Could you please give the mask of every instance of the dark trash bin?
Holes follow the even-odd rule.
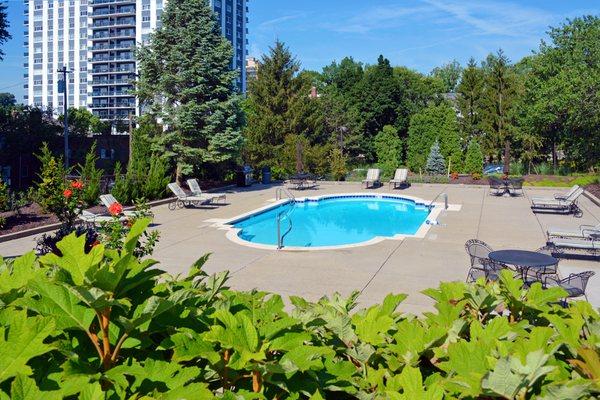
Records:
[[[265,167],[263,168],[262,169],[262,184],[270,184],[271,182],[271,171],[269,167]]]

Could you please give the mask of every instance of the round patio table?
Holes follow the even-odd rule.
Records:
[[[499,263],[513,266],[520,270],[524,280],[524,282],[529,269],[540,270],[541,274],[548,267],[558,264],[558,259],[546,254],[540,253],[534,251],[518,250],[500,250],[498,251],[494,251],[489,254],[490,259]]]

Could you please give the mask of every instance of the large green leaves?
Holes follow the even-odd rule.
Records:
[[[14,312],[6,325],[0,326],[0,382],[4,381],[18,374],[31,374],[32,370],[28,362],[33,358],[51,351],[53,347],[45,342],[48,337],[54,331],[55,327],[54,321],[50,318],[38,317],[28,317],[25,311]]]

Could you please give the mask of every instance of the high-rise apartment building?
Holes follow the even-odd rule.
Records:
[[[160,20],[166,0],[25,0],[25,81],[25,103],[62,110],[63,104],[63,94],[58,92],[58,81],[61,76],[57,71],[64,65],[69,69],[68,82],[68,106],[86,107],[103,120],[121,120],[139,112],[135,97],[131,93],[137,74],[137,68],[134,51],[136,45],[147,42],[150,33],[160,25]],[[247,52],[247,0],[209,0],[219,22],[222,33],[233,45],[234,53],[231,67],[239,71],[239,77],[236,83],[241,92],[246,90],[246,76],[245,59]]]

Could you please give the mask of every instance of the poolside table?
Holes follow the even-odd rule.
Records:
[[[500,250],[498,251],[494,251],[489,254],[489,258],[494,261],[506,265],[511,265],[521,272],[522,278],[524,282],[528,282],[526,278],[529,270],[534,270],[541,274],[545,273],[547,267],[557,265],[558,263],[558,259],[546,254],[533,251],[519,250]]]

